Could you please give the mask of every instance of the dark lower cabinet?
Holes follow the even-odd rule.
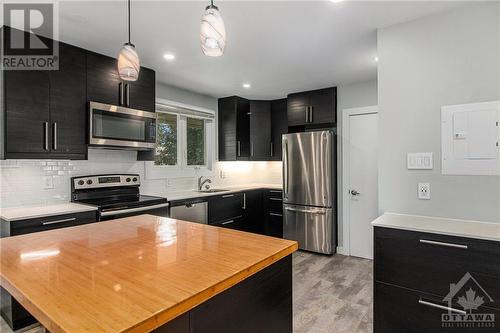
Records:
[[[290,255],[277,262],[208,300],[186,313],[176,318],[170,322],[153,331],[155,333],[199,333],[206,332],[229,333],[289,333],[293,332],[292,321],[292,259]]]
[[[86,212],[71,214],[67,214],[22,220],[13,221],[11,222],[0,220],[1,232],[1,237],[17,236],[18,235],[68,227],[96,222],[97,216],[95,211]],[[1,288],[0,303],[0,314],[10,327],[14,330],[21,329],[36,322],[36,319],[26,310],[4,289]]]
[[[264,198],[264,219],[265,223],[264,234],[270,236],[279,238],[283,238],[283,211],[282,190],[274,190],[264,190],[263,194]]]
[[[491,241],[380,227],[374,227],[374,333],[409,332],[498,332],[498,326],[492,329],[486,321],[472,323],[470,318],[461,319],[457,316],[455,322],[447,321],[443,315],[449,312],[457,314],[465,311],[469,314],[494,314],[496,319],[500,313],[500,243]]]
[[[245,200],[246,200],[244,216],[246,222],[246,226],[245,231],[262,234],[264,231],[264,225],[262,217],[263,205],[263,196],[261,190],[254,190],[250,191],[245,191]]]
[[[222,224],[225,226],[229,226],[232,222],[227,223],[228,221],[243,218],[244,213],[245,199],[244,193],[239,192],[237,193],[232,193],[213,196],[208,198],[208,223],[213,225],[217,225]]]

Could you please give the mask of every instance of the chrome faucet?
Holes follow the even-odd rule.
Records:
[[[208,178],[204,180],[202,180],[203,178],[203,176],[200,176],[198,179],[198,190],[201,191],[202,191],[203,185],[206,183],[210,183],[212,182],[211,179]]]

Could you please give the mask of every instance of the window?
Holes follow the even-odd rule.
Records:
[[[188,117],[187,120],[187,165],[194,166],[198,166],[205,165],[205,121],[201,119],[192,118]]]
[[[211,171],[212,167],[212,163],[215,158],[214,153],[215,136],[214,125],[214,112],[209,110],[202,111],[185,107],[181,107],[162,104],[157,104],[157,143],[154,163],[147,163],[146,173],[146,177],[150,179],[162,179],[168,176],[184,176],[189,177],[197,175],[204,170]]]
[[[159,113],[157,117],[157,142],[155,158],[154,165],[177,165],[177,115],[165,113]]]

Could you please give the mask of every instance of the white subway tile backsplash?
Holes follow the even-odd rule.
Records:
[[[136,173],[140,175],[142,183],[140,192],[147,193],[160,193],[195,189],[197,185],[197,177],[170,177],[157,180],[145,179],[145,162],[136,161],[136,153],[132,151],[119,151],[90,149],[88,161],[12,160],[0,160],[0,207],[6,207],[43,204],[51,204],[70,200],[70,177],[104,173]],[[259,183],[281,184],[281,162],[215,162],[212,179],[212,186],[220,186]],[[42,179],[45,175],[53,177],[53,189],[44,189]],[[226,178],[220,178],[222,170]]]

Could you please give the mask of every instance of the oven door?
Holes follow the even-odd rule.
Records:
[[[163,217],[168,217],[168,209],[169,203],[163,203],[149,206],[137,207],[133,208],[116,210],[104,211],[99,212],[99,221],[104,221],[121,218],[140,215],[146,214],[158,216]]]
[[[152,149],[155,147],[156,137],[156,113],[149,112],[117,106],[94,102],[90,102],[89,137],[89,145],[106,146],[141,150]]]

